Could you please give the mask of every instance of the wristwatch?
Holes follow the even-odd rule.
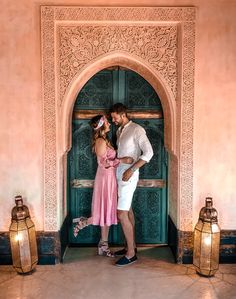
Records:
[[[131,171],[134,172],[139,168],[133,166],[133,167],[130,168]]]

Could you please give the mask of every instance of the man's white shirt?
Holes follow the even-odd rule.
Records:
[[[128,156],[133,158],[135,162],[140,159],[145,160],[143,161],[149,162],[153,155],[153,150],[149,140],[143,127],[131,121],[129,121],[123,128],[119,127],[117,131],[117,144],[118,148],[117,153],[118,158],[126,157]]]

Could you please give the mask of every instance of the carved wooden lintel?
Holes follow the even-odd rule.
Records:
[[[155,179],[151,180],[147,179],[140,179],[138,183],[138,187],[153,188],[164,188],[166,183],[165,180],[159,180]]]
[[[163,116],[162,111],[152,110],[148,111],[128,111],[128,117],[131,119],[158,119],[163,118]],[[76,119],[90,119],[95,116],[100,114],[104,114],[107,115],[108,119],[110,117],[108,111],[103,110],[76,110],[73,115],[73,118]]]
[[[138,187],[153,188],[164,188],[166,183],[164,180],[156,180],[140,179],[138,183]],[[71,181],[71,187],[74,188],[93,188],[94,182],[94,180],[83,180],[75,179]]]

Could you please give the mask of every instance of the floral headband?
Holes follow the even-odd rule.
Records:
[[[102,116],[99,121],[97,125],[94,129],[95,130],[97,130],[102,127],[105,121],[105,117],[103,116]]]

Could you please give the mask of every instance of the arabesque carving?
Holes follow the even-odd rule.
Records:
[[[174,100],[176,98],[177,78],[177,26],[138,26],[110,25],[90,26],[83,25],[79,26],[59,26],[58,39],[60,40],[59,51],[60,79],[60,101],[62,101],[66,89],[73,78],[85,64],[100,56],[113,51],[127,51],[130,55],[134,54],[145,60],[157,70],[163,77],[166,84],[172,92]]]
[[[194,22],[195,18],[195,7],[127,7],[86,7],[55,7],[55,19],[59,21],[84,21],[82,22],[91,21],[103,21],[107,20],[116,21],[125,21],[140,22],[142,21],[149,22],[153,21],[158,22]]]

